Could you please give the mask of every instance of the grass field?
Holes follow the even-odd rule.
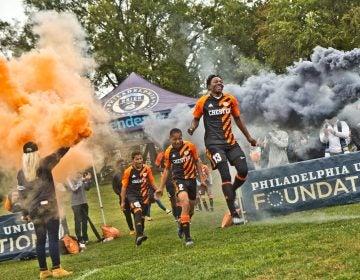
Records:
[[[256,222],[245,225],[223,229],[219,228],[226,207],[222,194],[217,191],[215,212],[196,212],[192,220],[191,229],[195,243],[194,247],[186,248],[176,233],[177,228],[173,218],[161,211],[154,203],[152,207],[153,222],[146,221],[146,234],[150,238],[137,249],[134,244],[134,236],[129,236],[123,215],[119,210],[117,198],[114,194],[110,185],[102,185],[101,192],[107,224],[111,224],[121,230],[122,236],[114,241],[104,243],[90,242],[85,252],[75,255],[62,255],[62,265],[67,269],[74,271],[74,276],[65,279],[235,279],[360,279],[359,255],[360,251],[359,233],[360,223],[360,205],[354,204],[298,213],[261,222]],[[0,263],[1,279],[38,279],[38,267],[36,259],[28,261],[10,261]],[[103,224],[95,187],[88,192],[90,216],[98,228]],[[69,207],[66,215],[73,234],[73,214]],[[95,237],[89,227],[90,239],[95,241]],[[169,206],[166,196],[161,200]],[[51,266],[49,257],[47,263]]]

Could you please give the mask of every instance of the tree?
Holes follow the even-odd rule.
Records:
[[[303,58],[307,59],[317,45],[345,50],[349,50],[359,45],[358,37],[353,32],[358,30],[359,25],[358,0],[350,0],[338,1],[332,0],[267,0],[259,9],[259,17],[262,18],[257,27],[257,31],[259,34],[258,48],[265,61],[274,69],[279,72],[285,71],[286,67],[290,65],[296,60]],[[355,40],[350,40],[349,37],[355,35]],[[349,23],[352,27],[352,31],[348,31]]]
[[[187,95],[196,95],[199,89],[199,81],[195,67],[190,66],[188,59],[192,50],[192,36],[188,27],[191,20],[190,13],[190,1],[184,0],[158,0],[154,1],[140,0],[121,0],[117,1],[107,0],[93,0],[79,1],[67,0],[59,1],[25,0],[27,14],[39,10],[55,10],[59,12],[69,11],[74,13],[87,31],[90,50],[95,57],[98,67],[92,78],[95,86],[102,87],[111,86],[115,87],[120,83],[132,72],[136,72],[153,82],[170,90]]]

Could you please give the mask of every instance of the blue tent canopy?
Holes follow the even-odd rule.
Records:
[[[193,107],[196,103],[197,99],[177,94],[173,92],[166,90],[151,83],[139,75],[133,72],[117,87],[102,98],[101,101],[104,107],[112,117],[112,128],[116,131],[124,130],[129,131],[142,129],[141,124],[143,120],[150,112],[167,114],[174,107],[178,104],[186,104]]]

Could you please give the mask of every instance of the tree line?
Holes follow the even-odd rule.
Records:
[[[88,34],[89,53],[96,59],[98,67],[96,72],[91,78],[96,88],[111,86],[116,87],[132,72],[136,72],[152,82],[166,89],[188,96],[194,96],[204,87],[203,82],[207,74],[214,73],[222,75],[224,81],[241,84],[245,79],[263,69],[282,73],[286,72],[286,68],[301,59],[309,59],[315,46],[331,47],[346,51],[360,46],[360,0],[354,0],[227,0],[198,1],[192,0],[85,0],[81,1],[69,0],[23,0],[26,14],[42,10],[51,10],[74,13]],[[37,39],[31,31],[31,20],[21,26],[17,23],[0,22],[1,33],[0,38],[1,52],[3,56],[18,56],[34,47]]]

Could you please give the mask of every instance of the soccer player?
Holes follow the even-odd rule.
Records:
[[[161,183],[156,193],[160,196],[162,195],[165,184],[171,168],[172,176],[172,181],[175,188],[176,195],[180,202],[182,207],[179,223],[179,229],[178,234],[181,239],[185,234],[185,245],[190,247],[194,243],[190,235],[190,220],[194,212],[194,208],[196,196],[196,169],[200,176],[201,185],[205,185],[205,181],[202,175],[201,166],[196,148],[194,144],[187,141],[183,141],[182,136],[182,131],[176,127],[170,130],[170,141],[171,145],[165,150],[165,168],[161,179]]]
[[[156,184],[150,167],[144,164],[142,155],[140,151],[134,151],[132,154],[132,158],[133,162],[131,166],[126,169],[123,175],[122,181],[121,200],[121,207],[124,212],[125,210],[125,198],[127,197],[130,203],[130,206],[134,214],[135,226],[136,234],[135,245],[140,246],[142,242],[147,240],[147,236],[144,233],[144,224],[148,206],[150,202],[150,184],[156,191],[158,188]]]
[[[245,182],[248,171],[245,154],[238,144],[233,134],[231,124],[231,115],[237,126],[241,131],[252,146],[256,146],[256,140],[251,137],[247,129],[245,124],[240,117],[237,99],[232,95],[222,92],[224,86],[221,77],[217,75],[210,75],[207,79],[206,83],[209,93],[198,100],[193,113],[194,117],[188,132],[192,136],[198,125],[202,115],[205,129],[205,138],[206,153],[211,163],[213,169],[218,169],[222,180],[222,190],[232,217],[232,222],[236,225],[244,223],[243,219],[238,214],[235,207],[235,202],[236,190]],[[228,165],[228,161],[236,168],[237,173],[233,183],[231,181],[231,177]]]
[[[165,184],[167,192],[172,208],[172,213],[175,219],[175,221],[178,221],[178,219],[181,213],[181,207],[179,202],[177,201],[174,187],[172,183],[171,176],[168,176],[168,177]],[[166,152],[162,151],[158,153],[158,154],[155,161],[155,165],[162,175],[165,168],[165,159],[164,155],[165,153]],[[170,144],[168,142],[167,144],[166,147]]]

